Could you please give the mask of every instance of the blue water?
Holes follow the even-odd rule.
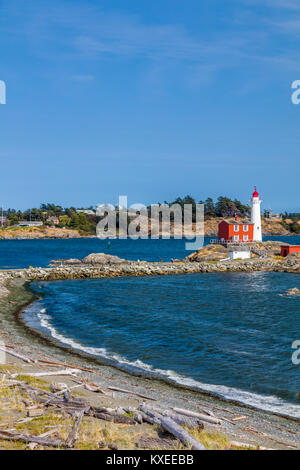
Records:
[[[178,383],[186,387],[201,389],[223,397],[293,416],[300,416],[300,386],[299,375],[300,367],[292,364],[292,342],[300,339],[299,298],[284,295],[289,288],[299,287],[299,276],[285,273],[220,273],[154,277],[84,280],[43,283],[43,290],[34,284],[39,293],[44,292],[44,297],[30,306],[24,313],[26,322],[32,327],[40,330],[64,344],[88,353],[102,361],[126,370]],[[107,242],[96,239],[72,239],[68,240],[0,240],[0,268],[18,268],[32,266],[47,266],[52,259],[81,258],[93,252],[104,252],[133,260],[166,261],[172,258],[182,258],[189,254],[185,249],[185,240],[111,240],[111,249],[107,249]],[[273,237],[283,243],[300,244],[300,237]]]
[[[285,292],[292,287],[299,286],[299,275],[283,273],[209,273],[203,274],[132,278],[123,278],[35,283],[34,287],[39,293],[44,292],[44,297],[30,306],[23,315],[29,326],[41,330],[61,343],[90,354],[102,362],[111,364],[125,370],[177,383],[189,388],[205,390],[219,396],[287,415],[300,417],[300,367],[292,364],[292,342],[300,338],[300,321],[299,298],[286,296]]]
[[[39,266],[44,267],[48,266],[49,262],[54,259],[61,259],[76,258],[81,259],[91,253],[98,252],[104,252],[124,258],[135,260],[160,261],[161,257],[165,261],[169,261],[173,258],[182,259],[192,252],[185,250],[185,240],[179,240],[175,239],[167,240],[130,240],[111,240],[111,247],[108,249],[107,241],[96,239],[98,238],[86,238],[84,239],[72,239],[58,240],[54,239],[46,240],[0,240],[0,268],[26,268],[30,266],[37,267]],[[274,239],[280,240],[284,243],[296,244],[300,244],[300,236],[296,237],[264,237],[264,240]],[[210,238],[206,237],[205,244],[209,243]]]

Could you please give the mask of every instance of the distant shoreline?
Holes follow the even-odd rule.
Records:
[[[63,239],[92,238],[97,238],[96,234],[87,232],[85,233],[76,229],[63,228],[48,226],[43,226],[39,227],[15,227],[3,229],[0,229],[0,239]],[[262,219],[262,226],[263,236],[299,236],[299,234],[293,232],[283,225],[282,220],[278,219]],[[204,236],[209,237],[217,237],[219,222],[225,219],[219,217],[215,217],[213,218],[206,218],[204,224]],[[193,236],[196,230],[196,226],[194,222],[193,224],[185,229],[185,236]],[[173,224],[171,221],[170,230],[170,237],[174,239]],[[163,231],[160,226],[159,236],[162,237],[168,233]],[[149,219],[149,227],[151,227],[151,219]],[[151,236],[151,231],[149,228],[149,239]]]
[[[69,240],[84,239],[88,239],[111,240],[116,240],[120,238],[116,237],[117,238],[101,239],[95,235],[86,235],[70,237],[68,236],[63,237],[57,236],[46,236],[38,237],[34,236],[22,237],[1,237],[0,233],[0,241],[17,240]],[[278,233],[270,234],[268,233],[263,233],[263,237],[299,237],[300,235],[290,232],[282,234]],[[217,238],[217,233],[213,234],[205,234],[204,237],[207,238]],[[158,239],[163,239],[164,235],[160,235]],[[171,234],[170,239],[176,239]],[[151,236],[148,238],[151,239]],[[182,238],[185,239],[185,237]]]

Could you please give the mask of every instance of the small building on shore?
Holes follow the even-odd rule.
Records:
[[[48,216],[47,223],[54,225],[58,225],[59,223],[59,218],[54,216],[50,216],[49,218]]]
[[[20,221],[18,225],[21,227],[38,227],[43,225],[43,222],[41,221]]]
[[[240,243],[249,243],[253,242],[254,224],[250,222],[240,222],[237,216],[236,221],[230,221],[224,220],[219,223],[218,230],[218,238],[219,242],[228,243],[233,243],[231,242]]]
[[[298,253],[300,256],[300,245],[282,245],[281,248],[281,256],[284,257],[288,256],[289,255],[294,253]]]
[[[230,249],[230,258],[231,260],[244,259],[250,259],[251,257],[251,252],[249,248],[245,246],[232,246]]]
[[[6,226],[8,222],[8,218],[5,216],[0,216],[0,225],[2,226]]]

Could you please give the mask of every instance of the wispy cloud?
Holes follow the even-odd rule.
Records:
[[[72,5],[63,1],[58,2],[35,4],[29,4],[23,0],[4,0],[5,9],[2,5],[4,15],[10,15],[21,20],[22,24],[21,34],[25,35],[30,42],[38,48],[56,43],[61,45],[60,54],[65,54],[76,51],[89,57],[95,55],[100,58],[105,55],[143,56],[149,59],[162,58],[187,61],[198,61],[202,58],[217,54],[223,54],[230,55],[241,54],[243,48],[258,44],[260,37],[253,33],[246,33],[230,31],[207,38],[201,30],[196,34],[191,34],[184,25],[176,24],[145,24],[138,16],[104,11],[100,8],[82,4]]]
[[[165,24],[145,23],[142,18],[136,15],[106,11],[89,3],[85,4],[81,3],[71,4],[62,0],[30,4],[23,0],[4,0],[1,5],[5,5],[4,14],[19,19],[21,26],[19,33],[35,53],[48,61],[52,60],[60,60],[66,63],[122,59],[144,61],[148,67],[152,65],[157,72],[162,69],[165,76],[167,66],[173,69],[174,63],[180,64],[186,75],[185,81],[188,85],[212,83],[220,70],[245,67],[249,62],[280,68],[286,64],[291,68],[298,69],[299,48],[285,50],[283,46],[272,48],[272,41],[283,32],[297,33],[300,28],[300,17],[289,18],[290,11],[300,10],[300,0],[239,0],[239,7],[242,3],[247,6],[241,23],[237,24],[234,17],[226,19],[228,28],[211,30],[209,36],[201,29],[191,32],[185,24]],[[259,6],[283,8],[288,13],[280,18],[258,16],[254,8],[250,15],[246,14],[250,6]],[[72,80],[85,82],[93,80],[92,75],[74,74]],[[237,0],[231,0],[233,6],[237,4]]]

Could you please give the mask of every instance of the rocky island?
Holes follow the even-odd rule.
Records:
[[[30,281],[38,280],[43,281],[109,277],[132,276],[146,276],[201,273],[270,271],[281,272],[300,273],[300,256],[295,254],[284,257],[280,257],[280,248],[281,242],[262,242],[251,244],[251,258],[243,260],[238,259],[233,260],[228,257],[230,248],[226,248],[222,245],[213,245],[206,246],[182,260],[175,260],[171,262],[130,261],[102,253],[93,253],[81,260],[74,259],[53,261],[50,268],[35,268],[8,270],[0,270],[0,282],[4,283],[8,280],[19,278]]]

